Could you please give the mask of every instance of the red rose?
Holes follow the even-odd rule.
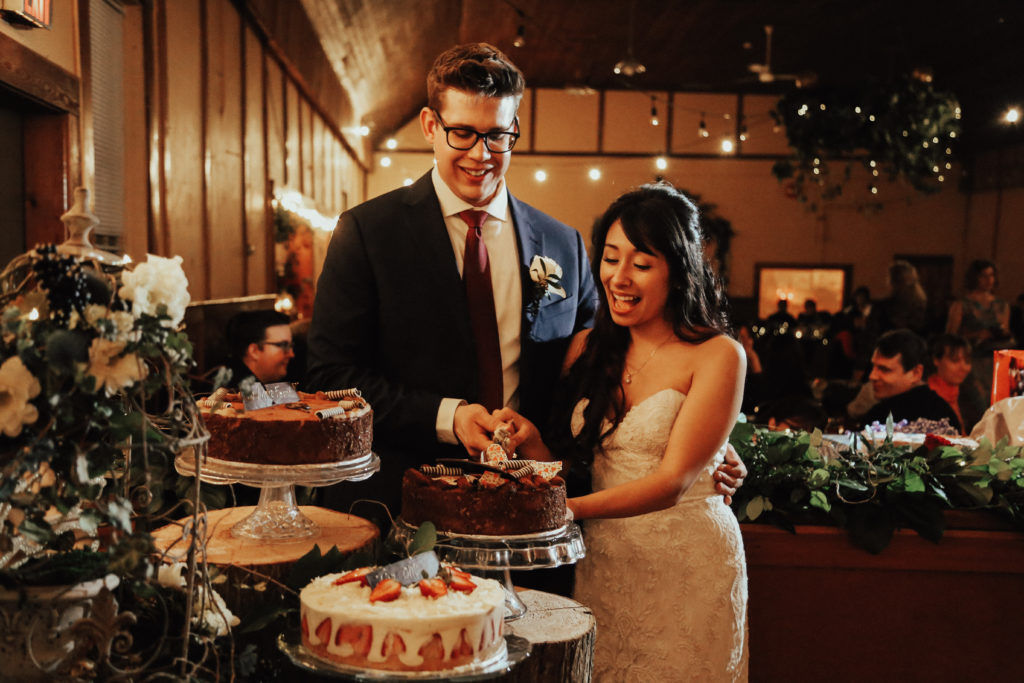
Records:
[[[930,449],[940,446],[947,446],[952,445],[951,441],[941,436],[933,434],[928,434],[925,436],[924,445]]]

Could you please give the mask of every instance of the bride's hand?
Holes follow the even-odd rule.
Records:
[[[491,416],[510,426],[510,435],[508,449],[510,453],[518,452],[519,458],[535,460],[552,460],[551,455],[544,443],[537,427],[530,421],[515,411],[507,407],[493,412]]]

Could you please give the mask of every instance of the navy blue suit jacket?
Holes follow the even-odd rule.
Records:
[[[466,457],[464,448],[437,443],[436,418],[441,398],[452,397],[478,402],[478,378],[465,292],[429,172],[413,184],[365,202],[342,215],[330,243],[317,290],[309,338],[309,365],[306,385],[310,389],[360,388],[375,412],[374,448],[382,460],[381,472],[370,479],[378,485],[363,489],[369,498],[375,494],[395,505],[403,469],[441,457]],[[550,399],[571,336],[591,324],[598,300],[581,234],[509,195],[509,203],[519,248],[524,308],[522,316],[519,411],[541,426],[547,421]],[[526,306],[533,296],[528,269],[535,254],[553,258],[563,269],[561,285],[568,296],[543,298],[535,312]]]

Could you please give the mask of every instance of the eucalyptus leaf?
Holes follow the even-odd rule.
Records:
[[[408,548],[409,556],[434,549],[437,539],[436,527],[431,521],[425,521],[420,524],[411,541]]]

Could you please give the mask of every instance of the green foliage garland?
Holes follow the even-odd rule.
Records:
[[[875,554],[886,548],[896,528],[912,528],[925,538],[937,542],[944,531],[943,511],[949,509],[989,509],[998,512],[1024,531],[1024,448],[1008,446],[1005,440],[995,445],[983,440],[976,449],[951,446],[943,438],[930,436],[922,446],[895,445],[891,429],[882,443],[870,443],[858,438],[854,449],[824,437],[820,432],[776,432],[746,423],[738,423],[729,440],[749,469],[747,480],[734,497],[732,507],[739,520],[763,520],[792,531],[797,523],[833,524],[847,530],[853,543]]]

